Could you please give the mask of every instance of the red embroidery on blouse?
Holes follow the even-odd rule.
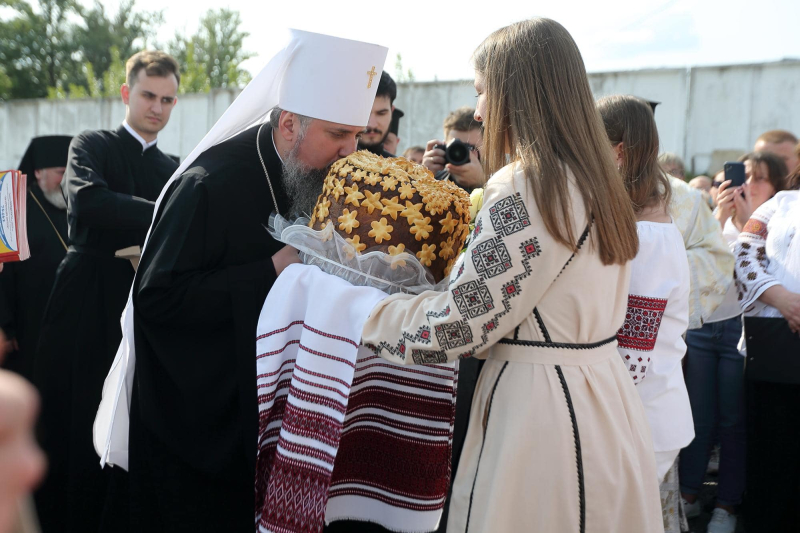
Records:
[[[654,349],[656,339],[667,303],[667,299],[652,298],[634,295],[630,295],[624,324],[618,333],[618,342],[621,347],[641,351],[650,351]]]
[[[748,233],[753,235],[761,239],[766,240],[768,234],[767,225],[763,222],[755,218],[750,218],[742,229],[742,233]]]

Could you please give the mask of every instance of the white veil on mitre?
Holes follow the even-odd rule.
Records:
[[[162,190],[155,207],[154,217],[170,185],[207,149],[226,140],[251,127],[266,122],[272,109],[277,107],[313,118],[362,128],[367,124],[388,49],[379,45],[291,29],[289,43],[272,58],[256,77],[252,80],[175,172]],[[100,465],[111,464],[128,470],[128,439],[130,403],[135,365],[135,356],[132,297],[130,293],[121,320],[123,338],[103,387],[103,394],[93,428],[94,447],[100,458]]]

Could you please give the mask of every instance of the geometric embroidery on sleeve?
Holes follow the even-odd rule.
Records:
[[[500,238],[492,238],[477,245],[472,251],[472,260],[478,274],[482,277],[491,278],[500,275],[512,267],[511,259],[508,251],[505,245]]]
[[[440,348],[445,351],[470,344],[474,341],[471,329],[465,319],[454,323],[447,323],[435,326],[436,335]]]
[[[442,318],[449,316],[451,311],[448,304],[443,311],[439,312],[430,311],[426,313],[426,318],[427,316],[429,323],[431,318],[437,319]]]
[[[478,281],[470,281],[458,286],[452,290],[453,297],[460,312],[463,316],[471,319],[482,315],[494,309],[494,303],[487,286],[483,283]]]
[[[537,257],[540,255],[541,251],[537,238],[534,237],[525,241],[520,245],[520,249],[526,258]]]
[[[637,384],[644,380],[646,376],[647,367],[649,364],[651,359],[649,357],[645,360],[642,356],[631,356],[631,354],[627,354],[622,358],[635,384]]]
[[[412,360],[417,364],[436,364],[447,363],[447,357],[444,351],[421,350],[413,349],[412,352]]]
[[[628,305],[624,323],[618,332],[618,342],[621,347],[639,351],[653,351],[657,336],[667,303],[667,299],[651,298],[641,296],[629,295]]]
[[[530,220],[528,214],[521,197],[520,193],[516,193],[499,201],[489,209],[490,217],[495,232],[500,236],[507,236],[522,230],[530,225]]]
[[[521,292],[521,288],[520,284],[516,279],[512,279],[512,280],[503,285],[503,291],[504,297],[513,297]]]
[[[484,219],[478,219],[475,225],[472,235],[473,238],[477,238],[481,233],[482,231],[482,220]]]
[[[465,269],[465,265],[463,259],[459,268],[455,276],[449,281],[448,286],[452,286],[463,274]]]

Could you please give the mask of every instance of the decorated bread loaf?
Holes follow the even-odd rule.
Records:
[[[428,267],[436,283],[447,276],[469,233],[469,195],[450,181],[436,181],[432,173],[424,167],[402,158],[384,158],[367,151],[359,151],[334,163],[325,181],[323,191],[318,200],[309,226],[319,231],[329,224],[352,245],[358,254],[378,250],[394,256],[404,252],[414,255],[424,266]]]

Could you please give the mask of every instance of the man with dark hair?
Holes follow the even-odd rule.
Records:
[[[444,121],[444,142],[436,139],[428,141],[422,164],[435,173],[437,179],[450,179],[469,192],[477,188],[483,187],[485,182],[485,175],[480,160],[480,152],[483,142],[482,128],[481,123],[474,120],[474,107],[464,106],[450,113]],[[450,144],[455,138],[470,146],[470,161],[463,165],[453,165],[447,162],[445,151],[436,146]]]
[[[367,150],[383,157],[394,157],[394,154],[385,150],[383,145],[388,135],[394,109],[393,103],[397,95],[397,87],[390,75],[384,71],[381,76],[367,126],[360,139],[358,145],[359,150]]]
[[[397,149],[401,140],[399,137],[399,121],[404,116],[404,112],[398,108],[394,108],[389,128],[385,139],[383,145],[385,151],[393,154],[397,154]]]
[[[759,152],[767,152],[772,153],[780,157],[785,163],[790,174],[797,168],[800,163],[800,146],[798,143],[798,138],[790,132],[785,130],[770,130],[759,136],[754,145],[754,151]]]
[[[21,172],[28,175],[27,233],[32,255],[27,261],[9,263],[4,274],[0,276],[0,327],[11,342],[13,348],[3,363],[4,367],[20,374],[30,380],[32,376],[33,362],[42,317],[55,277],[57,268],[67,252],[67,226],[66,203],[61,187],[71,136],[46,136],[35,138],[31,141],[19,166]]]
[[[177,167],[177,163],[157,147],[157,135],[166,125],[177,100],[179,73],[177,62],[165,53],[144,51],[132,56],[126,64],[127,82],[121,86],[120,93],[126,108],[125,119],[117,130],[86,131],[75,137],[70,145],[65,177],[68,205],[69,249],[59,268],[43,319],[38,353],[35,359],[34,381],[43,396],[39,429],[40,441],[49,458],[49,473],[36,498],[44,531],[98,531],[110,470],[101,470],[92,442],[93,423],[105,378],[121,340],[120,318],[134,277],[134,269],[130,261],[114,256],[118,250],[142,245],[153,216],[155,203],[162,188]]]

